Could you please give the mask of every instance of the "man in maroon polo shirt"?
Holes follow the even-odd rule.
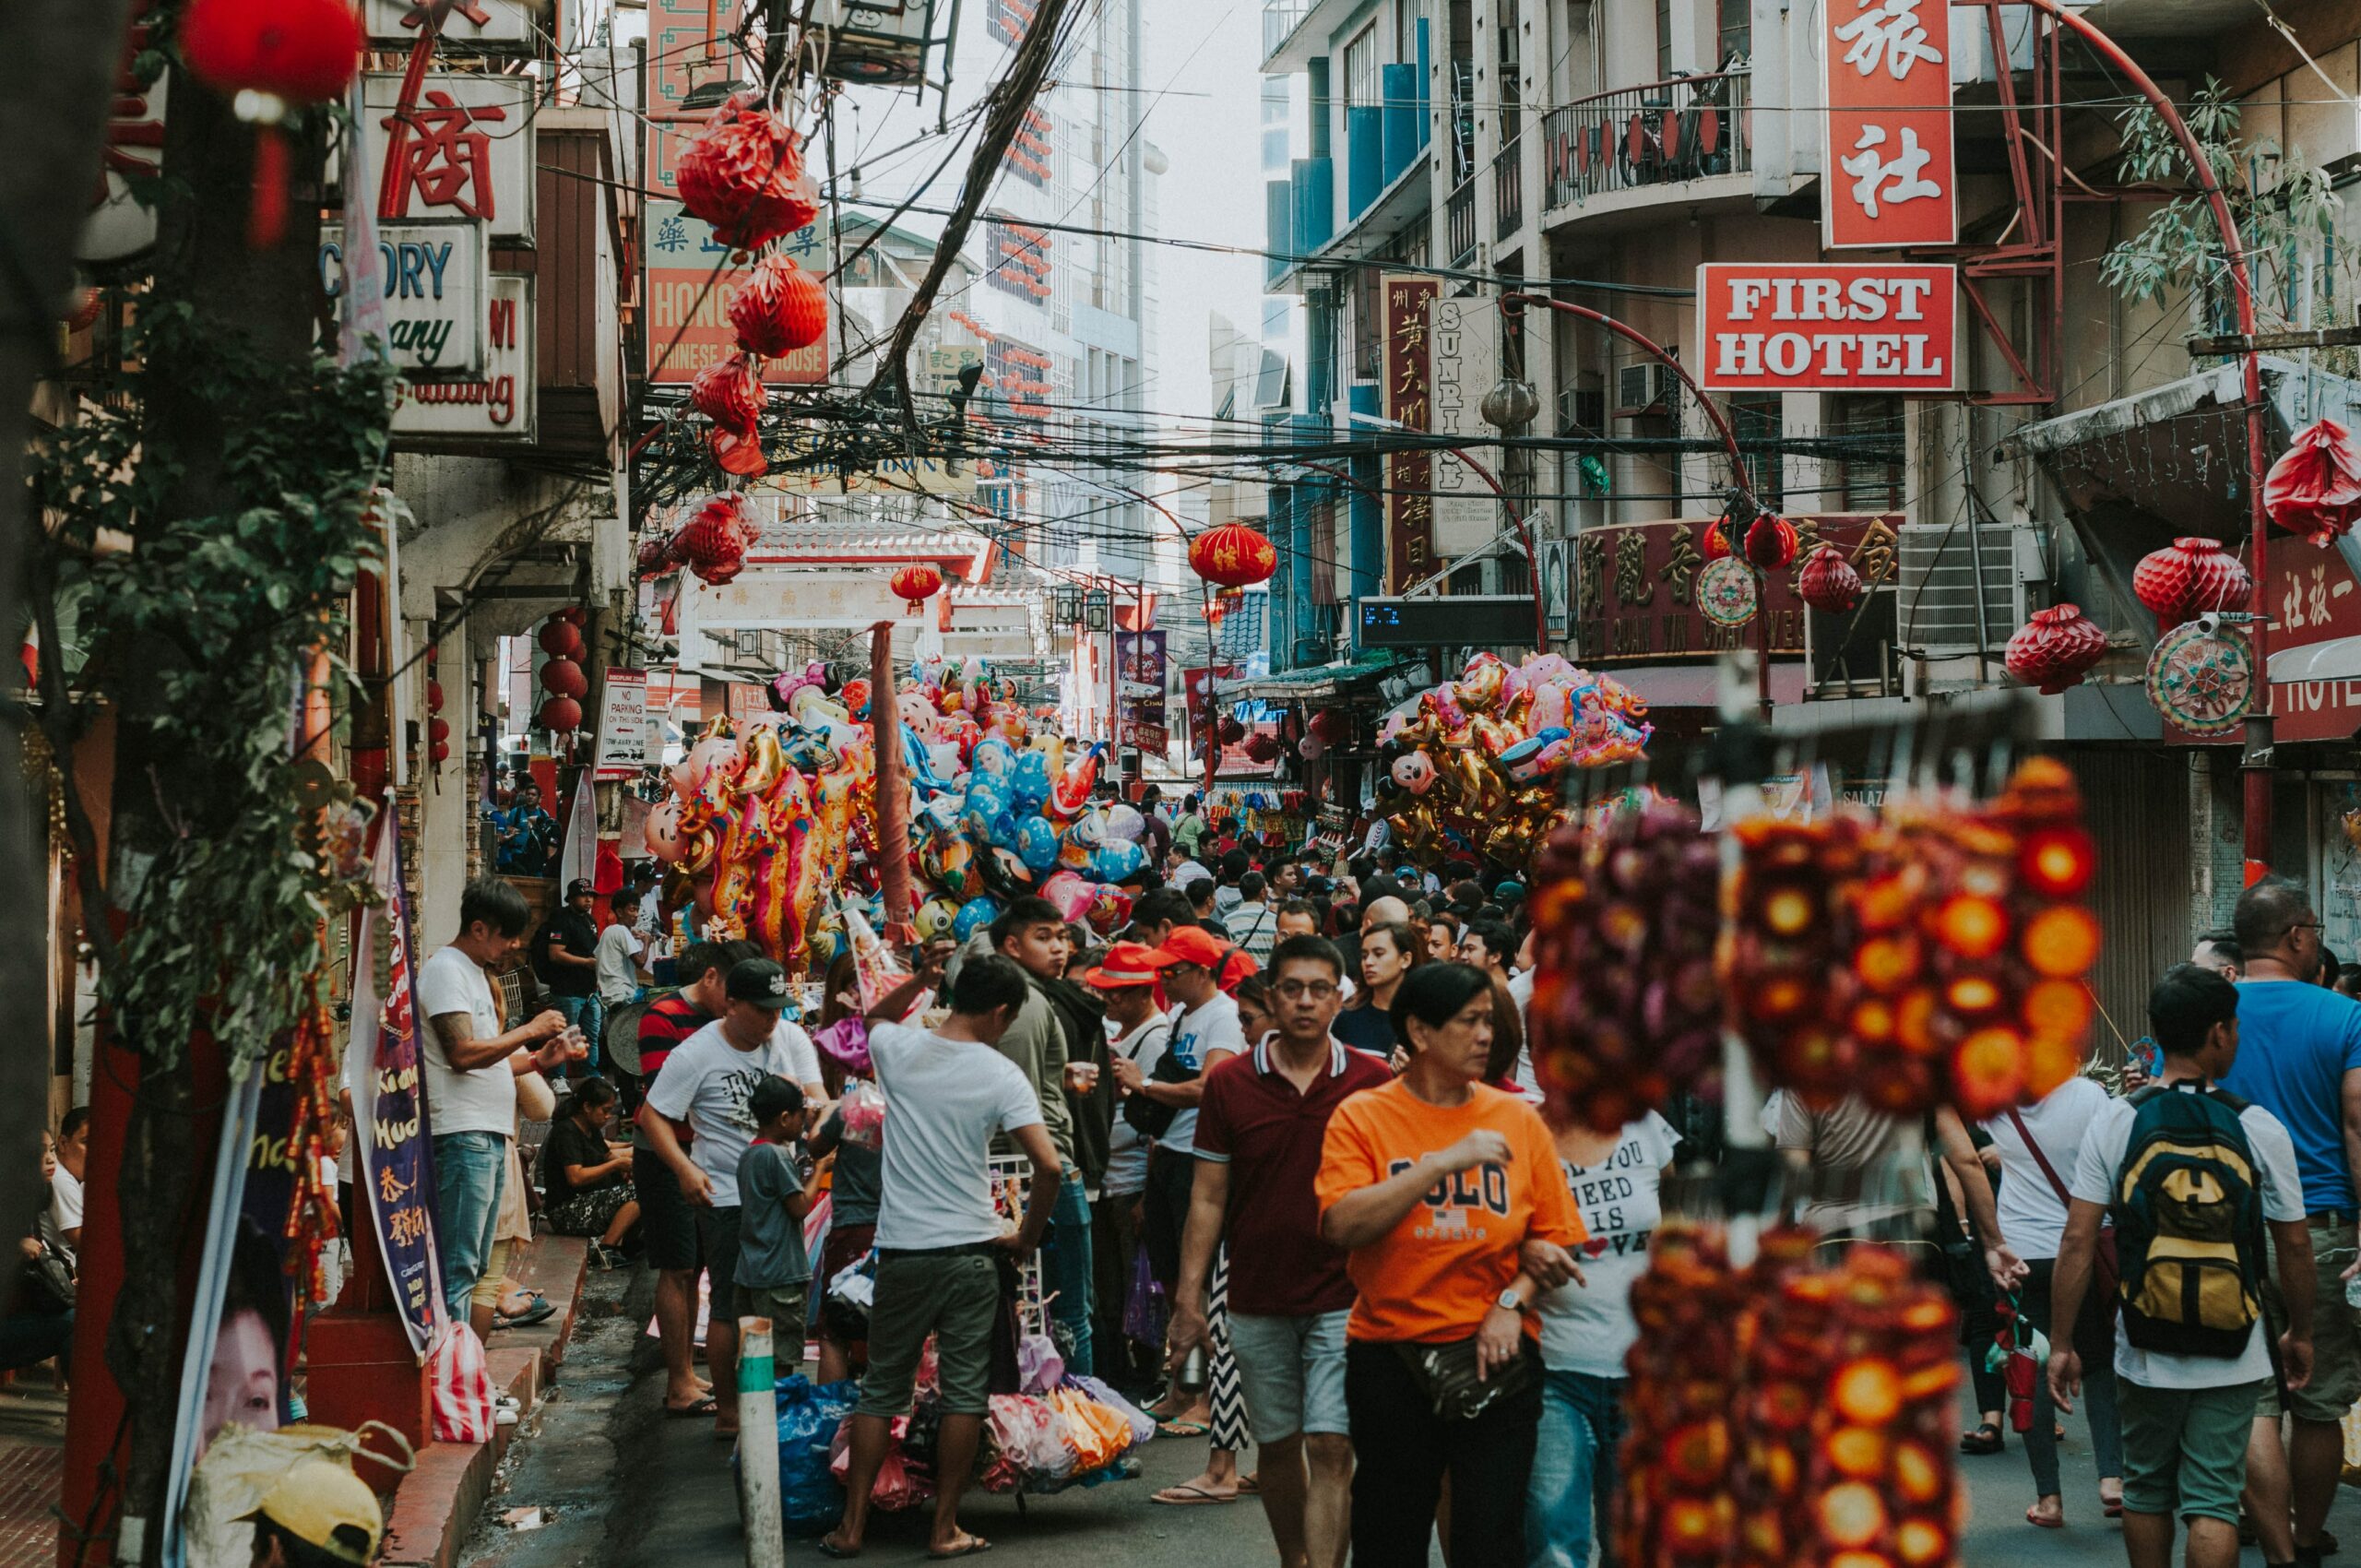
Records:
[[[1345,1394],[1347,1321],[1356,1295],[1345,1271],[1345,1254],[1322,1238],[1315,1189],[1329,1118],[1347,1096],[1391,1081],[1385,1064],[1335,1039],[1329,1030],[1341,1002],[1342,956],[1332,944],[1315,935],[1297,935],[1275,945],[1269,969],[1277,1031],[1247,1053],[1228,1059],[1206,1073],[1195,1136],[1195,1169],[1170,1340],[1175,1363],[1207,1337],[1202,1292],[1217,1241],[1228,1240],[1230,1337],[1254,1440],[1261,1450],[1258,1484],[1283,1568],[1340,1568],[1345,1559],[1353,1458]]]

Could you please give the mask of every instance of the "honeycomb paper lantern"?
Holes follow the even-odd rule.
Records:
[[[1868,589],[1858,572],[1845,559],[1842,552],[1830,545],[1821,545],[1807,561],[1798,580],[1798,594],[1809,606],[1828,614],[1847,614],[1859,606]]]
[[[1276,571],[1276,551],[1272,541],[1261,532],[1242,523],[1228,523],[1204,531],[1190,543],[1189,564],[1202,578],[1226,588],[1241,588],[1267,581]]]
[[[717,464],[724,472],[744,478],[759,478],[768,472],[767,458],[759,434],[743,434],[718,426],[707,432],[708,445]]]
[[[742,436],[754,435],[767,402],[767,390],[751,355],[742,351],[706,368],[697,374],[691,386],[691,404],[721,429]]]
[[[2047,695],[2055,695],[2079,683],[2105,657],[2106,636],[2073,604],[2062,604],[2034,612],[2027,624],[2011,636],[2005,649],[2004,663],[2011,675]]]
[[[1793,525],[1783,517],[1766,513],[1755,518],[1745,532],[1744,546],[1747,561],[1766,571],[1782,570],[1793,562],[1798,548],[1798,537]]]
[[[734,493],[717,495],[707,501],[670,541],[670,554],[707,585],[719,586],[733,580],[742,567],[751,532],[744,517],[742,498]]]
[[[820,279],[801,267],[781,252],[765,257],[730,302],[728,314],[742,350],[765,358],[779,358],[823,339],[827,328],[827,298]]]
[[[759,93],[742,92],[730,97],[680,157],[677,172],[679,196],[687,211],[713,226],[717,240],[733,248],[750,250],[808,225],[817,214],[816,190],[806,172],[798,136],[765,107]]]
[[[2177,626],[2204,613],[2240,609],[2248,601],[2253,583],[2245,566],[2215,540],[2186,536],[2142,559],[2135,569],[2132,586],[2136,597],[2157,616],[2160,628]]]
[[[1276,737],[1265,732],[1257,732],[1248,738],[1244,745],[1245,754],[1255,762],[1266,764],[1276,760],[1281,752],[1281,745]]]

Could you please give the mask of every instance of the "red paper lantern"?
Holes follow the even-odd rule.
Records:
[[[2343,425],[2324,417],[2294,436],[2289,449],[2271,467],[2264,484],[2264,507],[2272,521],[2322,549],[2361,519],[2361,446]]]
[[[563,733],[579,730],[582,719],[582,709],[579,703],[572,697],[554,695],[543,702],[537,714],[537,723],[544,730]]]
[[[2010,638],[2003,659],[2010,674],[2050,695],[2080,682],[2105,657],[2106,636],[2073,604],[2062,604],[2034,612],[2027,624]]]
[[[760,478],[768,471],[766,457],[759,434],[742,434],[717,427],[707,432],[708,445],[718,466],[725,472],[746,478]]]
[[[553,612],[555,618],[564,621],[577,628],[586,627],[587,623],[587,611],[580,606],[575,605],[563,608]]]
[[[729,316],[742,350],[765,358],[781,357],[823,339],[827,327],[827,297],[819,277],[801,268],[782,253],[773,253],[755,267],[750,278],[730,301]]]
[[[751,532],[744,517],[742,498],[734,493],[716,495],[676,534],[670,544],[671,555],[708,585],[720,586],[733,579],[742,568]]]
[[[1280,742],[1271,733],[1258,731],[1248,738],[1244,744],[1246,754],[1255,762],[1266,764],[1276,760],[1281,751]]]
[[[426,688],[426,700],[428,711],[432,713],[440,713],[445,703],[445,695],[438,680],[429,679]]]
[[[230,99],[236,117],[258,125],[247,243],[257,250],[274,245],[284,232],[288,147],[276,126],[293,107],[339,99],[359,69],[364,41],[355,8],[344,0],[194,0],[182,16],[179,31],[180,54],[193,75]]]
[[[1798,579],[1798,594],[1809,606],[1828,614],[1848,614],[1859,605],[1868,591],[1864,580],[1836,547],[1823,544],[1808,559]]]
[[[537,642],[541,650],[553,658],[577,659],[582,656],[583,643],[578,630],[569,622],[554,617],[543,624],[538,634]]]
[[[816,188],[805,171],[798,136],[766,108],[760,94],[749,91],[733,95],[720,107],[681,156],[677,171],[679,196],[690,213],[712,225],[719,243],[748,251],[809,224],[818,213]]]
[[[428,731],[430,740],[438,746],[446,744],[450,732],[450,727],[447,721],[440,718],[432,718],[429,722]]]
[[[551,658],[540,667],[540,680],[543,689],[553,695],[575,698],[586,696],[587,689],[587,676],[579,663],[569,658]]]
[[[916,614],[924,601],[942,590],[944,579],[940,568],[929,562],[904,565],[894,574],[890,583],[891,592],[907,601],[908,613]]]
[[[1217,732],[1221,743],[1228,745],[1238,744],[1246,738],[1247,732],[1244,724],[1234,717],[1225,717],[1218,722]]]
[[[1726,557],[1731,552],[1728,527],[1726,519],[1714,519],[1704,524],[1697,545],[1704,560],[1709,562]]]
[[[1204,579],[1227,588],[1241,588],[1267,581],[1276,571],[1276,551],[1269,538],[1243,523],[1228,523],[1201,533],[1191,542],[1188,558],[1191,567]]]
[[[1766,513],[1756,517],[1748,529],[1743,541],[1748,562],[1765,571],[1783,570],[1794,561],[1798,548],[1798,537],[1794,526],[1783,517]]]
[[[751,356],[741,351],[702,370],[691,384],[691,403],[696,410],[711,420],[718,428],[743,436],[754,435],[767,402],[767,390]]]
[[[643,576],[661,576],[680,564],[673,552],[673,540],[665,537],[651,535],[642,540],[635,553],[638,574]]]
[[[1352,725],[1348,715],[1341,709],[1323,707],[1314,712],[1309,721],[1310,731],[1320,739],[1325,746],[1342,745],[1351,736]]]
[[[2249,600],[2253,582],[2244,565],[2213,539],[2187,537],[2143,557],[2136,567],[2132,584],[2135,596],[2157,616],[2160,627],[2177,626],[2205,613],[2240,608]]]
[[[450,754],[450,748],[447,742],[434,742],[430,748],[430,759],[432,764],[439,766],[447,761]]]

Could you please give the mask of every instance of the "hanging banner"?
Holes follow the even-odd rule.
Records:
[[[1442,296],[1442,279],[1431,277],[1388,273],[1382,278],[1385,418],[1416,433],[1430,429],[1433,414],[1433,345],[1429,327],[1429,306]],[[1433,455],[1426,451],[1394,451],[1386,456],[1386,521],[1385,583],[1388,593],[1401,593],[1437,570],[1434,531]]]
[[[1824,90],[1823,244],[1828,248],[1948,245],[1957,242],[1955,169],[1949,62],[1949,7],[1944,0],[1826,0],[1821,43]]]
[[[422,1359],[443,1325],[445,1312],[434,1233],[434,1185],[421,1074],[420,1028],[413,986],[411,924],[401,882],[399,834],[394,813],[382,813],[372,881],[384,904],[362,911],[355,951],[351,1039],[347,1042],[345,1084],[352,1098],[353,1138],[348,1158],[356,1159],[355,1182],[362,1187],[395,1303],[414,1352]],[[380,921],[389,952],[386,996],[375,994],[374,956]]]
[[[1956,389],[1956,268],[1947,265],[1799,263],[1708,263],[1697,268],[1696,341],[1703,348],[1699,380],[1707,390],[1740,390],[1941,393]]]
[[[1424,428],[1469,446],[1499,439],[1499,433],[1481,421],[1480,399],[1499,380],[1500,310],[1490,297],[1438,294],[1428,306],[1429,340],[1431,346],[1430,419]],[[1489,483],[1454,452],[1440,449],[1431,454],[1435,551],[1443,562],[1483,550],[1507,524],[1507,514]]]
[[[593,775],[599,781],[635,779],[649,761],[647,671],[641,670],[611,668],[605,672],[597,732],[597,750]]]
[[[1160,629],[1138,633],[1117,633],[1115,638],[1120,702],[1118,732],[1123,743],[1161,754],[1169,743],[1166,705],[1168,658],[1168,634]]]

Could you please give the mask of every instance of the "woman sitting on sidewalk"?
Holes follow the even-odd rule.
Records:
[[[560,1116],[553,1123],[540,1153],[539,1166],[544,1180],[545,1214],[551,1229],[557,1234],[595,1238],[591,1260],[599,1266],[612,1266],[640,1215],[631,1182],[632,1152],[628,1145],[612,1142],[605,1136],[616,1115],[619,1093],[606,1079],[594,1075],[576,1081]]]

